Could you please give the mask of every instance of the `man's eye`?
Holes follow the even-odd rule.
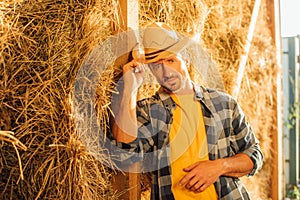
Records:
[[[153,70],[158,70],[160,68],[161,64],[162,63],[152,63],[151,66]]]
[[[168,59],[167,62],[169,63],[173,63],[175,60],[171,58],[172,59]]]

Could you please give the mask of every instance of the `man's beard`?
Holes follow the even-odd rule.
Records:
[[[173,94],[177,93],[184,88],[185,88],[186,84],[187,78],[182,77],[178,78],[180,79],[180,87],[178,89],[174,90],[164,85],[161,86],[169,93],[175,93]]]

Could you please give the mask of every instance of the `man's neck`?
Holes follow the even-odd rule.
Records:
[[[169,91],[167,90],[168,93],[172,93],[176,95],[183,95],[190,94],[194,93],[193,85],[191,81],[187,81],[184,87],[179,89],[176,91]]]

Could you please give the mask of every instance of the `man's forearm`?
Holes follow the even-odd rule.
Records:
[[[241,154],[236,154],[235,156],[228,158],[224,158],[219,160],[221,165],[222,165],[223,169],[222,168],[223,171],[222,175],[234,177],[240,177],[249,174],[253,169],[254,165],[252,161],[249,156],[243,153],[239,153]]]
[[[117,141],[127,143],[131,142],[135,140],[137,136],[137,127],[136,108],[136,104],[138,88],[142,84],[143,80],[143,76],[145,71],[143,63],[133,60],[127,63],[122,67],[124,84],[123,94],[120,106],[116,115],[112,130],[114,136]]]
[[[115,119],[115,123],[113,125],[113,130],[112,130],[114,137],[117,141],[127,143],[131,142],[135,140],[137,136],[137,128],[136,107],[136,94],[131,95],[133,96],[126,96],[124,95],[121,101],[120,106]]]

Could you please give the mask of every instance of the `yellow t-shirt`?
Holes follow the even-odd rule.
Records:
[[[201,107],[198,101],[194,100],[194,94],[188,95],[171,95],[177,105],[176,109],[174,110],[173,117],[173,121],[170,132],[170,158],[172,174],[172,191],[174,196],[176,200],[218,200],[214,185],[212,185],[204,191],[200,193],[196,193],[187,189],[183,186],[178,185],[179,181],[187,174],[183,170],[183,168],[187,167],[199,161],[209,159],[208,155],[208,151],[206,135],[202,112]]]

